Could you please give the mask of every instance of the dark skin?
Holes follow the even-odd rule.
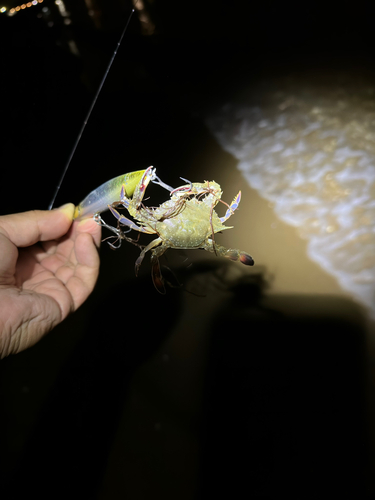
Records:
[[[17,353],[32,346],[70,314],[83,304],[94,288],[99,272],[99,257],[98,250],[101,238],[101,228],[91,219],[80,221],[73,221],[74,204],[69,204],[53,211],[32,211],[0,217],[0,357]]]

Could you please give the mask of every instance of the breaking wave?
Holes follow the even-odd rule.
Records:
[[[365,81],[350,81],[349,77],[342,76],[334,80],[310,81],[290,78],[278,83],[274,89],[252,91],[251,95],[226,104],[218,113],[207,120],[207,124],[221,146],[239,160],[238,167],[249,184],[274,205],[274,211],[281,220],[297,228],[301,237],[307,240],[309,257],[337,279],[341,287],[349,292],[370,309],[375,318],[375,86]]]

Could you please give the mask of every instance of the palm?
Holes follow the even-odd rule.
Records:
[[[46,241],[37,241],[45,237],[38,238],[29,223],[27,231],[30,235],[21,232],[16,238],[9,237],[13,225],[2,224],[5,219],[20,217],[27,214],[18,214],[0,218],[0,245],[2,257],[0,267],[0,325],[2,333],[2,352],[6,354],[22,350],[32,345],[84,302],[93,289],[98,275],[99,259],[95,244],[99,247],[100,237],[100,228],[93,220],[88,220],[83,223],[74,222],[69,229],[71,221],[56,211],[47,213],[44,224],[47,234],[63,234],[69,230],[64,236]],[[26,246],[28,235],[31,246]],[[44,232],[38,225],[39,235]]]

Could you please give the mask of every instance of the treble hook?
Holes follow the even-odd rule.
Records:
[[[124,230],[117,228],[106,223],[99,213],[95,213],[93,217],[94,221],[99,225],[109,230],[115,234],[120,240],[124,239],[124,234],[131,231],[131,228]]]

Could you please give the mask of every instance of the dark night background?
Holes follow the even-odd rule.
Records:
[[[373,382],[368,380],[368,345],[361,308],[339,297],[283,297],[279,308],[261,300],[267,289],[262,265],[240,279],[225,281],[226,268],[236,264],[196,258],[191,268],[180,266],[178,280],[188,285],[191,274],[201,283],[214,277],[215,291],[205,289],[204,297],[189,294],[183,289],[171,289],[162,297],[152,288],[148,259],[138,280],[132,274],[138,248],[122,248],[115,254],[103,243],[101,273],[96,290],[84,306],[32,349],[1,361],[1,498],[19,498],[36,494],[41,498],[97,498],[162,499],[283,497],[314,498],[318,496],[372,498],[375,494],[373,452]],[[284,67],[348,58],[363,61],[373,71],[374,10],[370,2],[264,2],[207,0],[202,2],[145,1],[144,23],[135,12],[55,203],[78,202],[97,186],[116,175],[154,165],[163,181],[178,186],[180,176],[202,180],[214,141],[204,124],[204,116],[243,83],[260,74],[282,73]],[[47,209],[74,142],[130,12],[131,2],[116,0],[91,2],[93,16],[83,0],[64,1],[71,23],[65,23],[53,1],[48,1],[10,17],[0,14],[1,64],[1,150],[0,215],[34,209]],[[288,315],[293,306],[303,313]]]

